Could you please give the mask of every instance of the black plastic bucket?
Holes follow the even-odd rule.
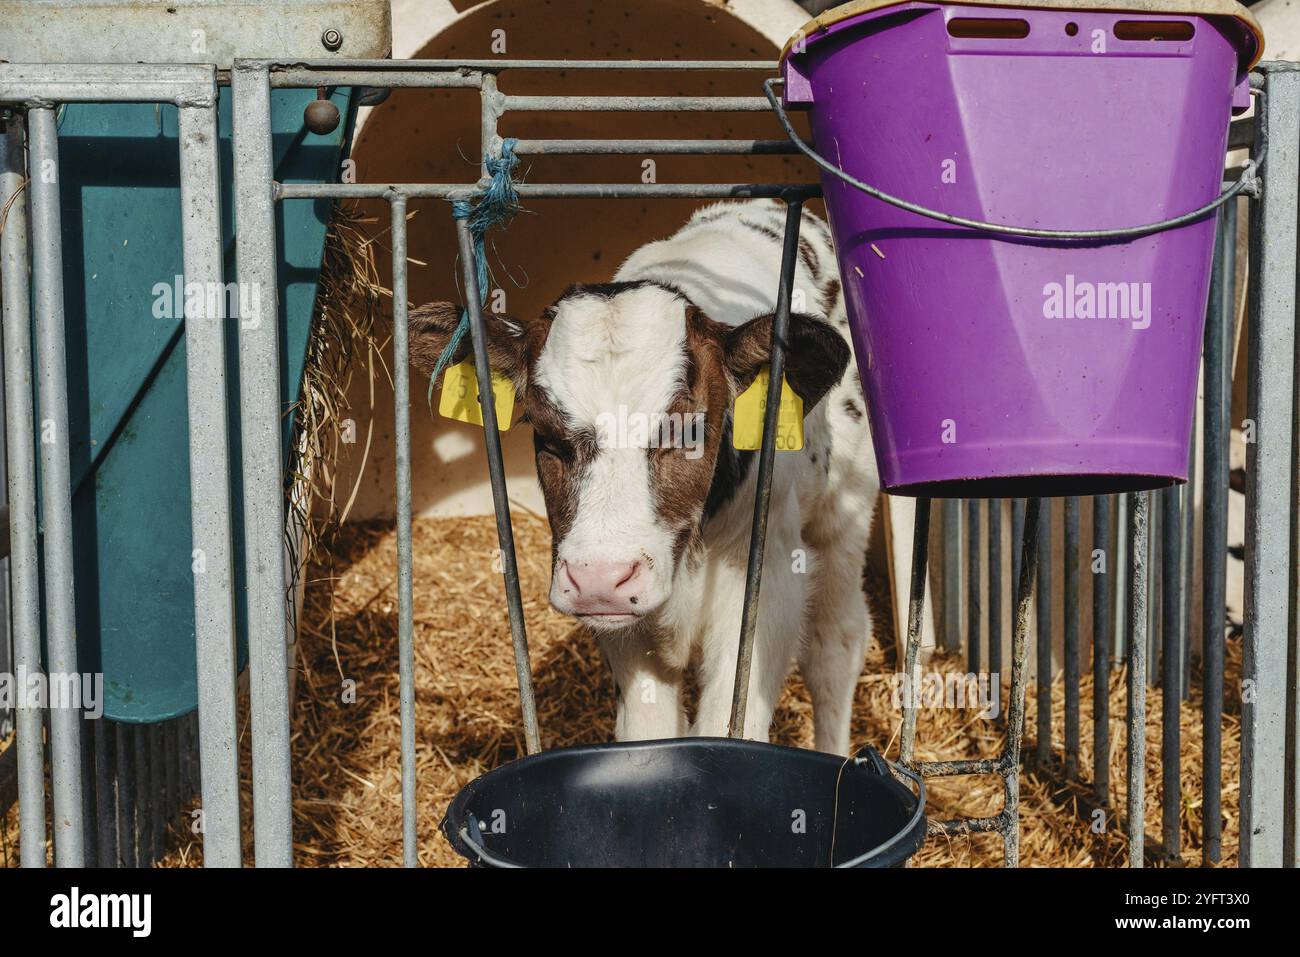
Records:
[[[923,782],[899,768],[915,784],[917,794],[892,776],[889,764],[870,747],[851,759],[813,751],[724,738],[688,738],[555,749],[511,762],[475,779],[455,797],[442,823],[442,830],[457,852],[480,867],[900,867],[922,844],[926,830]]]

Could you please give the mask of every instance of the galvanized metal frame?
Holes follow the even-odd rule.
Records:
[[[295,198],[377,198],[389,201],[393,218],[399,591],[404,863],[416,865],[414,715],[405,234],[407,203],[416,198],[471,200],[479,184],[282,184],[275,182],[270,149],[270,89],[337,85],[478,90],[481,101],[483,157],[501,155],[500,120],[516,111],[764,111],[765,97],[508,96],[497,91],[496,76],[506,70],[775,70],[766,61],[240,61],[229,74],[234,97],[238,279],[261,291],[261,323],[238,317],[253,721],[255,854],[258,866],[292,863],[286,616],[279,419],[275,202]],[[1293,597],[1263,581],[1271,573],[1294,580],[1295,521],[1275,522],[1275,502],[1292,500],[1293,333],[1300,93],[1295,64],[1263,64],[1255,86],[1267,89],[1255,142],[1275,144],[1261,170],[1263,189],[1253,225],[1251,415],[1259,436],[1249,452],[1247,680],[1265,682],[1243,719],[1242,864],[1281,862],[1283,806],[1294,815],[1294,770],[1286,759],[1287,649],[1295,644]],[[32,67],[0,64],[0,103],[27,108],[33,159],[57,161],[52,108],[62,102],[166,101],[180,106],[186,281],[221,281],[215,171],[215,81],[211,67],[105,66]],[[207,462],[206,475],[192,476],[195,542],[207,558],[207,574],[195,584],[206,863],[236,865],[241,862],[234,740],[234,677],[227,435],[191,435],[191,462]],[[1040,500],[1012,501],[1014,598],[1008,738],[998,758],[960,761],[915,762],[916,703],[904,703],[903,764],[925,775],[998,774],[1004,781],[1004,808],[993,817],[932,822],[932,833],[1001,832],[1008,866],[1019,862],[1018,801],[1032,595],[1051,596],[1049,523]],[[1119,536],[1107,573],[1124,599],[1111,619],[1109,587],[1094,588],[1094,646],[1129,655],[1129,862],[1143,863],[1148,495],[1120,497]],[[1204,631],[1222,622],[1223,540],[1233,203],[1223,212],[1206,343]],[[11,373],[6,379],[16,652],[39,665],[35,579],[34,460],[30,385]],[[540,746],[471,237],[462,221],[458,233],[515,650],[527,751]],[[780,368],[801,204],[821,193],[814,184],[722,183],[704,184],[523,184],[520,198],[714,198],[772,196],[790,204],[771,359]],[[56,188],[31,186],[43,409],[59,410],[61,325]],[[960,593],[965,571],[967,650],[973,670],[979,666],[979,509],[968,503],[969,552],[961,568],[961,507],[945,503],[944,577],[951,597],[944,645],[960,641]],[[787,140],[524,139],[515,145],[516,154],[788,154]],[[742,733],[771,474],[777,402],[769,395],[730,733]],[[11,207],[3,241],[6,369],[28,368],[25,209]],[[1066,772],[1078,769],[1078,502],[1066,501]],[[191,414],[209,422],[227,385],[209,375],[222,367],[224,345],[208,317],[187,315]],[[32,784],[40,768],[40,712],[18,713],[24,864],[44,858],[44,806]],[[1164,575],[1165,685],[1187,668],[1185,568]],[[923,498],[917,508],[905,667],[912,676],[918,664],[931,503]],[[79,815],[76,725],[54,716],[56,814]],[[1001,670],[1001,502],[989,502],[988,666]],[[54,622],[71,621],[70,534],[57,521],[45,555],[55,590]],[[136,791],[156,786],[173,796],[171,750],[135,734]],[[131,858],[133,834],[121,816],[130,805],[130,745],[118,725],[117,844],[96,851]],[[0,145],[0,182],[7,197],[23,179],[21,117],[16,117]],[[1176,494],[1164,493],[1165,564],[1187,554],[1185,512],[1175,512]],[[1218,859],[1218,769],[1206,754],[1206,861]],[[1112,654],[1094,654],[1094,733],[1106,739],[1105,691]],[[55,830],[59,863],[84,860],[80,825]],[[1110,533],[1110,500],[1094,499],[1093,548],[1106,549]],[[1222,685],[1222,648],[1206,640],[1206,695]],[[1050,664],[1050,601],[1040,602],[1040,660]],[[1205,710],[1206,746],[1218,761],[1218,700]],[[59,501],[57,449],[48,455],[47,501]],[[1050,709],[1038,727],[1037,757],[1050,757]],[[1093,783],[1103,805],[1110,787],[1099,753]],[[140,828],[139,842],[158,846],[159,827]],[[1039,702],[1050,703],[1050,688],[1040,679]],[[1294,860],[1294,834],[1288,828],[1286,858]],[[1167,827],[1164,851],[1177,851]]]

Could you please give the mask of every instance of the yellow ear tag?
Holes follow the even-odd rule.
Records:
[[[761,448],[764,427],[770,368],[765,366],[758,374],[751,386],[735,399],[733,414],[733,446],[739,450],[757,450]],[[803,428],[803,402],[783,378],[777,422],[776,451],[797,451],[802,449],[804,441]]]
[[[480,399],[476,370],[472,355],[460,362],[449,365],[444,372],[439,409],[441,415],[451,419],[483,427],[484,421]],[[499,431],[503,432],[509,430],[515,399],[514,382],[494,369],[491,376],[493,396]]]

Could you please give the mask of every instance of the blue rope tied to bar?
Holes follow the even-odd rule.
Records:
[[[513,173],[519,162],[514,152],[517,138],[505,138],[502,143],[499,157],[485,156],[485,166],[489,176],[488,184],[476,192],[472,200],[457,200],[452,203],[452,217],[457,220],[467,220],[473,243],[480,305],[486,305],[490,283],[490,276],[485,249],[485,236],[491,228],[504,228],[521,210]],[[457,325],[436,363],[430,378],[428,397],[431,406],[434,386],[460,346],[469,329],[469,312],[463,307]]]

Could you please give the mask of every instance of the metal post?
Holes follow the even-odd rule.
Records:
[[[1258,113],[1256,143],[1266,137],[1270,147],[1262,169],[1263,189],[1251,220],[1251,261],[1248,332],[1247,416],[1254,428],[1254,442],[1247,444],[1245,603],[1242,676],[1240,865],[1269,868],[1282,865],[1286,750],[1287,642],[1292,571],[1289,566],[1291,521],[1279,521],[1279,509],[1292,498],[1291,456],[1297,262],[1296,228],[1300,181],[1300,74],[1295,63],[1264,64],[1267,97]]]
[[[104,869],[118,867],[118,856],[115,809],[115,787],[114,760],[112,754],[113,725],[104,717],[94,722],[94,773],[96,800],[97,864]]]
[[[903,720],[900,741],[900,755],[903,763],[910,766],[915,763],[915,743],[919,694],[918,668],[925,593],[931,505],[930,498],[916,498],[905,654],[905,671],[904,686],[907,690],[903,702]]]
[[[1161,681],[1162,693],[1162,851],[1169,860],[1176,859],[1180,852],[1180,714],[1182,683],[1182,618],[1180,603],[1183,577],[1180,565],[1182,538],[1179,486],[1169,486],[1160,492],[1164,514],[1161,527],[1163,536],[1162,613]]]
[[[149,753],[146,725],[134,724],[130,727],[134,761],[134,800],[132,805],[133,823],[135,838],[135,867],[140,868],[152,866],[154,855],[151,839],[152,832],[149,826],[149,810],[151,799],[149,765]]]
[[[1202,814],[1203,823],[1202,860],[1208,866],[1221,860],[1221,798],[1224,637],[1226,613],[1227,507],[1228,500],[1231,385],[1229,369],[1235,309],[1234,283],[1237,205],[1228,203],[1219,219],[1204,341],[1202,576],[1203,743]]]
[[[1064,773],[1067,779],[1077,778],[1080,737],[1080,728],[1079,577],[1080,505],[1078,497],[1067,497],[1064,502],[1064,573],[1063,577],[1064,599],[1064,733],[1065,755]]]
[[[1013,623],[1011,696],[1007,722],[1007,736],[1003,759],[1004,765],[1004,813],[1010,817],[1004,835],[1004,864],[1008,867],[1019,867],[1019,776],[1025,719],[1029,619],[1037,571],[1038,539],[1043,500],[1035,497],[1028,500],[1022,512],[1023,532],[1020,549],[1024,559],[1020,564]]]
[[[229,451],[226,378],[226,314],[204,315],[203,308],[209,296],[186,296],[185,337],[189,415],[189,465],[191,496],[198,709],[203,748],[203,858],[205,867],[240,867],[240,820],[235,677],[236,665]],[[186,105],[179,108],[180,169],[185,284],[202,283],[205,289],[223,289],[223,275],[215,79],[212,104]]]
[[[1147,649],[1146,631],[1148,626],[1147,610],[1148,492],[1137,492],[1130,495],[1129,553],[1133,558],[1127,606],[1129,633],[1127,691],[1128,710],[1127,723],[1127,799],[1129,867],[1142,867],[1144,860],[1145,738]]]
[[[981,609],[980,605],[981,583],[980,517],[981,503],[977,498],[967,501],[968,542],[967,547],[967,625],[966,634],[968,658],[968,671],[972,674],[978,674],[981,666]]]
[[[56,116],[53,106],[29,109],[30,167],[38,173],[31,178],[33,275],[35,293],[37,373],[41,431],[40,455],[47,662],[52,679],[78,675],[77,659],[69,449],[63,296],[61,210]],[[80,732],[81,712],[78,703],[50,701],[50,724],[53,803],[52,825],[57,867],[80,867],[84,862]]]
[[[1052,518],[1051,499],[1045,499],[1041,506],[1042,512],[1037,544],[1038,577],[1036,607],[1036,698],[1037,704],[1035,761],[1042,767],[1050,761],[1052,720],[1052,564],[1051,560]]]
[[[135,781],[133,740],[130,732],[131,726],[116,721],[113,726],[114,736],[115,771],[116,786],[115,803],[117,830],[117,855],[116,867],[136,867],[136,843],[134,830]]]
[[[4,223],[0,238],[0,273],[2,281],[5,411],[8,495],[10,511],[10,556],[14,666],[17,674],[32,676],[41,673],[40,592],[37,539],[34,416],[31,370],[33,366],[28,259],[28,223],[24,152],[24,119],[16,111],[7,118],[0,140],[0,209],[4,210]],[[18,695],[16,716],[19,801],[20,854],[23,867],[44,867],[46,859],[45,838],[46,829],[43,754],[43,711],[24,695]]]
[[[962,620],[961,612],[962,586],[961,540],[962,536],[961,501],[956,499],[946,499],[941,502],[941,527],[943,539],[942,562],[944,604],[941,643],[943,651],[954,654],[960,652],[962,640],[961,634]]]
[[[1115,508],[1116,519],[1115,523],[1116,533],[1115,539],[1113,596],[1114,604],[1111,650],[1111,658],[1118,660],[1127,656],[1128,630],[1127,608],[1128,604],[1129,555],[1127,530],[1130,524],[1129,510],[1131,502],[1131,494],[1121,494],[1116,497]]]
[[[992,498],[988,503],[988,563],[989,571],[988,600],[988,667],[991,681],[1001,682],[1002,652],[1001,641],[1002,563],[1001,534],[1002,500]]]
[[[406,867],[418,867],[416,804],[415,700],[413,634],[413,571],[410,457],[407,238],[406,222],[407,206],[405,198],[399,194],[391,199],[391,226],[393,285],[393,336],[395,404],[396,488],[399,622],[399,695],[403,840],[403,862]]]
[[[768,510],[776,448],[776,429],[784,377],[785,351],[790,317],[794,275],[798,254],[799,229],[802,213],[802,200],[795,199],[787,203],[782,262],[772,328],[769,363],[770,368],[762,444],[760,449],[736,673],[729,729],[729,737],[743,737],[768,517]]]
[[[1090,568],[1101,568],[1092,572],[1093,576],[1093,752],[1094,756],[1093,777],[1095,800],[1102,806],[1109,804],[1109,708],[1110,646],[1109,633],[1110,563],[1113,559],[1109,547],[1110,496],[1101,495],[1093,498],[1093,523],[1092,542],[1094,554],[1100,552],[1100,565],[1090,564]]]
[[[457,219],[457,231],[464,287],[485,431],[485,442],[503,572],[521,705],[526,750],[530,754],[537,753],[541,748],[519,579],[495,403],[491,385],[491,375],[487,338],[478,283],[474,244],[466,220]]]
[[[285,529],[282,452],[277,262],[269,81],[267,68],[236,61],[232,75],[234,126],[234,175],[238,276],[241,287],[258,292],[260,316],[240,316],[239,359],[244,510],[252,740],[255,859],[258,867],[292,865],[292,822],[285,579],[283,539]]]

